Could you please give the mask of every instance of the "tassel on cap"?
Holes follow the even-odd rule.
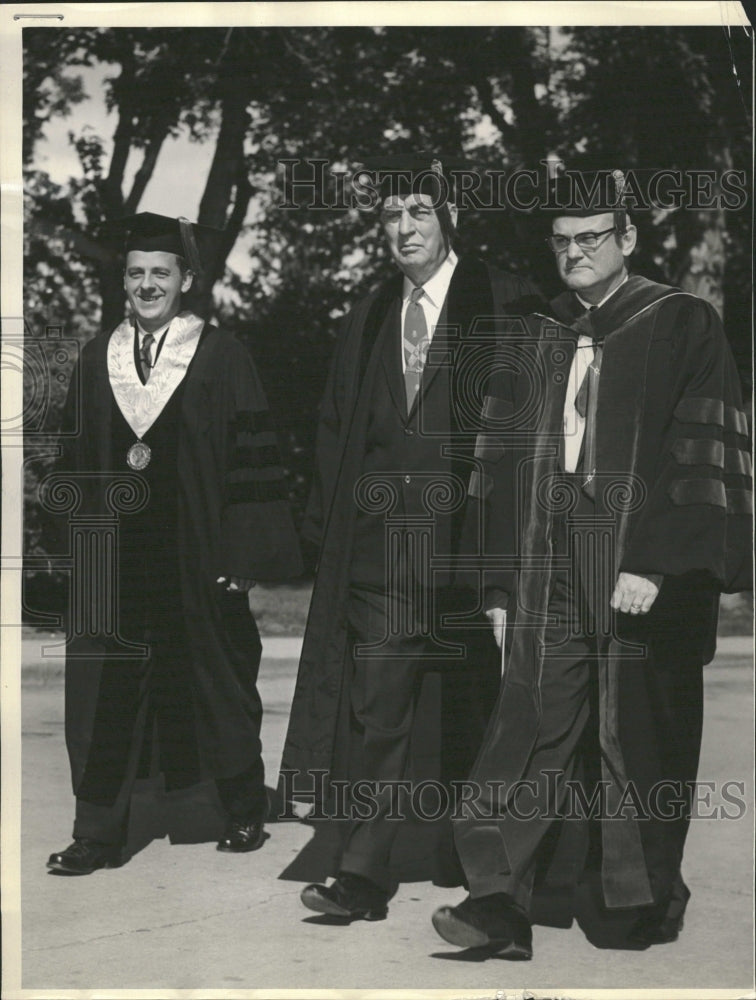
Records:
[[[191,222],[187,219],[180,216],[177,220],[179,226],[182,244],[185,250],[184,255],[189,267],[197,276],[201,275],[203,269]]]

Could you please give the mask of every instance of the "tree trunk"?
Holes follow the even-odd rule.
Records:
[[[107,177],[103,180],[101,189],[104,214],[107,220],[118,218],[123,209],[123,178],[133,136],[133,105],[131,94],[134,86],[135,72],[133,53],[124,52],[121,64],[121,74],[113,88],[119,113],[118,124],[115,131],[113,148]]]
[[[722,318],[724,317],[724,282],[726,258],[727,234],[725,214],[721,208],[688,213],[683,213],[682,231],[689,238],[682,244],[689,249],[675,276],[677,284],[684,290],[699,296],[712,304]],[[719,150],[710,150],[708,160],[715,165],[717,178],[732,167],[732,158],[726,146]],[[714,183],[712,187],[713,198],[718,200],[721,195],[718,184]]]
[[[233,236],[234,243],[243,221],[237,217],[240,210],[245,213],[251,194],[246,177],[246,167],[244,155],[244,140],[249,122],[249,117],[246,109],[249,99],[242,87],[231,87],[226,90],[222,102],[222,121],[214,156],[200,205],[198,223],[226,231],[229,206],[235,191],[236,203],[229,223],[236,227]],[[198,284],[198,298],[202,308],[210,309],[213,283],[222,274],[226,258],[232,247],[227,237],[220,237],[208,254],[203,274]]]
[[[512,43],[509,50],[510,62],[508,67],[512,77],[512,106],[516,119],[517,137],[524,164],[534,169],[545,156],[547,151],[545,147],[546,127],[543,110],[536,96],[535,87],[538,82],[535,71],[534,39],[531,28],[513,29]]]

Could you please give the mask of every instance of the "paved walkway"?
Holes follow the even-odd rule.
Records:
[[[141,783],[134,801],[131,836],[144,845],[124,867],[80,879],[48,876],[44,863],[49,853],[68,844],[73,806],[64,744],[61,663],[49,659],[41,666],[39,652],[27,641],[23,692],[21,900],[22,918],[22,987],[36,995],[60,996],[62,990],[146,990],[146,997],[161,989],[241,990],[240,996],[289,997],[295,989],[312,998],[319,989],[396,990],[395,997],[428,997],[430,990],[449,989],[457,997],[512,995],[529,988],[535,996],[577,996],[589,988],[603,999],[608,989],[687,989],[709,998],[716,989],[743,996],[752,989],[753,692],[748,639],[724,643],[714,664],[706,670],[706,723],[700,776],[703,781],[742,780],[748,808],[741,820],[700,820],[692,824],[684,872],[693,893],[684,931],[678,943],[637,953],[594,947],[576,924],[569,930],[535,927],[533,962],[516,964],[497,959],[479,962],[445,944],[433,931],[429,918],[436,905],[461,900],[463,892],[420,883],[402,884],[385,922],[332,926],[302,908],[298,898],[302,883],[281,877],[312,839],[312,827],[299,821],[271,823],[265,848],[249,856],[228,856],[213,850],[219,819],[206,788],[166,798],[152,783]],[[275,784],[296,670],[291,640],[268,640],[259,684],[266,709],[263,738],[269,786]],[[15,997],[11,964],[5,971],[3,996]],[[14,937],[6,921],[6,943]]]

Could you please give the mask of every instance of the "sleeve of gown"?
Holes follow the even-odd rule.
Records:
[[[738,378],[732,354],[716,311],[701,300],[679,310],[671,357],[672,389],[657,472],[630,536],[620,569],[630,572],[677,575],[693,571],[709,573],[724,592],[751,589],[752,537],[752,477],[748,423],[742,404]]]
[[[523,451],[512,446],[515,440],[522,441],[523,433],[533,429],[516,426],[518,383],[518,369],[514,362],[522,336],[536,339],[540,323],[531,315],[545,310],[546,303],[537,287],[526,279],[511,275],[506,275],[497,300],[501,311],[498,341],[483,397],[474,456],[475,467],[470,477],[462,546],[467,555],[483,555],[489,564],[479,580],[484,608],[506,607],[516,588],[517,572],[513,569],[495,565],[497,557],[513,557],[519,551],[516,536],[517,466]],[[463,571],[457,575],[460,582],[471,583],[469,572]]]
[[[85,400],[95,391],[95,341],[89,341],[83,348],[73,367],[64,404],[61,413],[58,442],[60,452],[54,463],[54,472],[73,472],[79,470],[91,471],[94,461],[90,422],[85,418],[84,407]]]
[[[471,475],[468,490],[468,510],[465,528],[465,547],[468,554],[484,556],[487,564],[481,579],[484,608],[505,607],[516,586],[516,571],[510,567],[496,564],[497,557],[510,557],[516,555],[517,547],[515,535],[516,472],[515,467],[516,453],[511,444],[516,403],[516,376],[508,362],[506,343],[502,341],[498,348],[483,400],[480,429],[476,439],[475,454],[475,467]]]
[[[78,471],[87,470],[83,455],[87,429],[82,426],[81,408],[83,403],[81,384],[85,371],[84,359],[80,357],[73,367],[66,396],[62,410],[57,442],[59,453],[53,462],[50,473],[59,484],[59,477],[73,476]],[[62,513],[52,513],[47,507],[43,507],[44,513],[42,519],[42,546],[48,554],[58,556],[67,552],[68,546],[69,515]],[[82,488],[81,478],[75,485],[77,490]]]
[[[226,408],[227,436],[224,491],[221,525],[221,567],[224,574],[261,581],[275,581],[294,577],[302,572],[301,554],[292,518],[280,453],[265,395],[252,359],[244,347],[233,340],[233,347],[229,343],[225,404]]]
[[[515,317],[525,317],[535,313],[540,313],[547,310],[548,304],[537,286],[527,279],[516,277],[514,281],[514,286],[510,296],[505,304],[509,315]]]
[[[347,333],[346,319],[341,328],[335,353],[331,365],[319,412],[314,468],[312,484],[301,532],[304,539],[319,550],[322,541],[325,519],[330,505],[329,498],[338,476],[338,459],[342,426],[341,418],[345,378],[344,361]]]

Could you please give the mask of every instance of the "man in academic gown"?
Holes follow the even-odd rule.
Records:
[[[455,818],[455,839],[471,893],[460,905],[438,909],[432,920],[441,937],[458,946],[483,948],[514,960],[532,956],[533,888],[561,921],[585,866],[599,868],[605,906],[629,909],[629,942],[635,947],[671,941],[679,934],[689,893],[680,873],[701,743],[703,668],[714,656],[719,592],[751,588],[751,472],[746,423],[734,361],[717,312],[701,298],[627,273],[637,231],[609,186],[601,204],[579,195],[567,174],[557,182],[550,243],[566,291],[528,322],[532,339],[523,348],[519,371],[499,369],[491,382],[487,424],[479,443],[480,465],[470,491],[487,497],[485,606],[499,636],[507,610],[515,625],[507,630],[508,656],[500,695],[470,779],[481,789],[476,807]],[[622,186],[622,174],[584,177],[583,192],[590,191],[595,178]]]
[[[256,687],[261,645],[247,595],[256,580],[280,580],[301,573],[300,553],[290,514],[280,459],[265,396],[250,356],[238,341],[181,306],[201,265],[200,248],[214,231],[144,212],[124,222],[127,233],[124,287],[132,313],[111,332],[86,343],[66,404],[63,425],[64,451],[53,492],[69,489],[80,495],[73,517],[109,515],[121,500],[117,545],[108,579],[99,579],[88,562],[72,578],[66,657],[66,733],[76,804],[73,844],[47,861],[52,872],[81,875],[119,864],[126,839],[131,788],[137,776],[159,765],[169,788],[188,786],[204,777],[214,777],[229,822],[217,849],[242,853],[262,846],[267,807],[260,739],[262,707]],[[108,621],[108,601],[115,592],[115,625]]]
[[[397,800],[393,819],[390,783],[417,780],[410,745],[420,717],[437,734],[442,716],[446,725],[439,744],[443,775],[463,778],[472,760],[498,685],[497,652],[490,635],[455,632],[444,617],[464,611],[464,599],[453,587],[453,559],[459,548],[465,488],[470,471],[480,397],[475,382],[491,351],[475,338],[478,324],[489,330],[495,317],[528,311],[536,299],[529,282],[495,270],[477,259],[458,258],[452,246],[458,212],[450,195],[450,172],[437,160],[419,156],[376,162],[383,233],[399,273],[358,304],[344,319],[321,409],[314,486],[306,521],[306,537],[319,548],[320,558],[282,764],[295,795],[311,799],[319,784],[332,780],[373,783],[362,794],[362,814],[350,812],[331,885],[313,884],[303,890],[302,901],[307,908],[347,919],[384,917],[395,876],[391,868],[392,847],[410,798]],[[424,698],[442,670],[441,709]],[[530,296],[530,306],[517,305]]]

